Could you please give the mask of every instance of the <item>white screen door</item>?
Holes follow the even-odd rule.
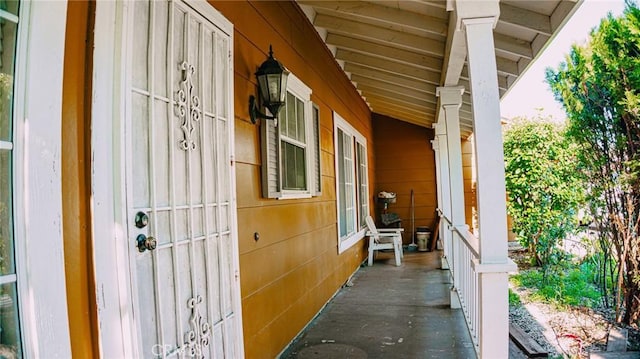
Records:
[[[233,111],[230,98],[232,91],[231,36],[217,27],[204,10],[200,13],[181,1],[132,1],[133,24],[130,28],[129,88],[125,106],[127,115],[126,133],[128,238],[131,244],[130,249],[133,291],[137,296],[134,316],[138,334],[138,352],[144,357],[211,358],[235,358],[241,355],[240,318],[238,312],[237,255],[233,177],[231,158]]]

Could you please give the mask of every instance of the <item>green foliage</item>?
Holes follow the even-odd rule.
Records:
[[[569,118],[569,134],[577,143],[581,170],[588,179],[586,187],[594,224],[598,227],[599,247],[605,260],[601,262],[601,279],[606,279],[607,271],[616,275],[614,293],[618,319],[630,324],[640,320],[640,294],[640,231],[638,219],[640,215],[640,10],[629,1],[622,17],[615,18],[611,14],[601,22],[600,26],[592,31],[590,42],[584,46],[574,45],[566,59],[556,70],[547,69],[546,77],[557,100],[562,103]],[[613,263],[617,266],[613,271],[609,265],[609,256],[615,256]],[[606,280],[600,282],[606,292]]]
[[[541,270],[535,270],[524,271],[516,275],[512,276],[511,280],[515,285],[528,288],[533,290],[531,297],[534,300],[549,302],[560,307],[569,306],[582,306],[593,307],[600,303],[601,297],[600,293],[593,282],[593,268],[583,265],[562,271],[553,272],[545,275]]]
[[[558,243],[569,234],[577,231],[579,223],[578,218],[578,211],[584,200],[583,184],[577,169],[577,160],[575,156],[575,145],[566,139],[563,126],[553,123],[545,118],[531,119],[521,118],[515,120],[504,133],[505,175],[506,187],[508,195],[508,211],[513,221],[513,230],[517,235],[522,245],[529,248],[530,252],[534,254],[536,264],[542,266],[545,271],[551,266],[560,262],[562,254],[558,249]]]
[[[602,291],[603,295],[608,295],[606,294],[615,287],[615,277],[611,271],[602,271],[601,268],[616,268],[616,263],[612,258],[603,256],[602,252],[598,252],[593,255],[584,258],[582,264],[584,272],[592,274],[592,282],[597,284],[599,289]]]
[[[512,307],[518,307],[522,305],[520,298],[520,296],[516,293],[512,291],[513,290],[509,288],[508,292],[509,298],[508,296],[509,302],[509,306]]]

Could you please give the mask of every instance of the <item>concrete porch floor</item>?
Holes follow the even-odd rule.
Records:
[[[345,286],[338,293],[280,357],[284,359],[337,358],[477,358],[461,310],[449,308],[449,290],[448,271],[439,269],[441,251],[431,252],[406,252],[401,267],[394,266],[393,253],[378,253],[372,267],[361,267],[351,279],[351,286]]]

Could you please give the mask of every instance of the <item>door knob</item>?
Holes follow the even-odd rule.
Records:
[[[151,236],[147,237],[147,236],[143,234],[139,234],[136,239],[139,252],[144,252],[147,250],[151,251],[155,249],[157,245],[157,242],[155,238]]]

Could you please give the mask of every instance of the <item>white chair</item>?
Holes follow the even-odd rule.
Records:
[[[369,245],[368,266],[372,266],[373,263],[374,251],[386,249],[393,249],[394,251],[396,266],[400,266],[403,257],[402,240],[402,236],[403,228],[377,229],[373,219],[371,216],[367,216],[365,220],[368,228],[366,235],[369,236]]]

